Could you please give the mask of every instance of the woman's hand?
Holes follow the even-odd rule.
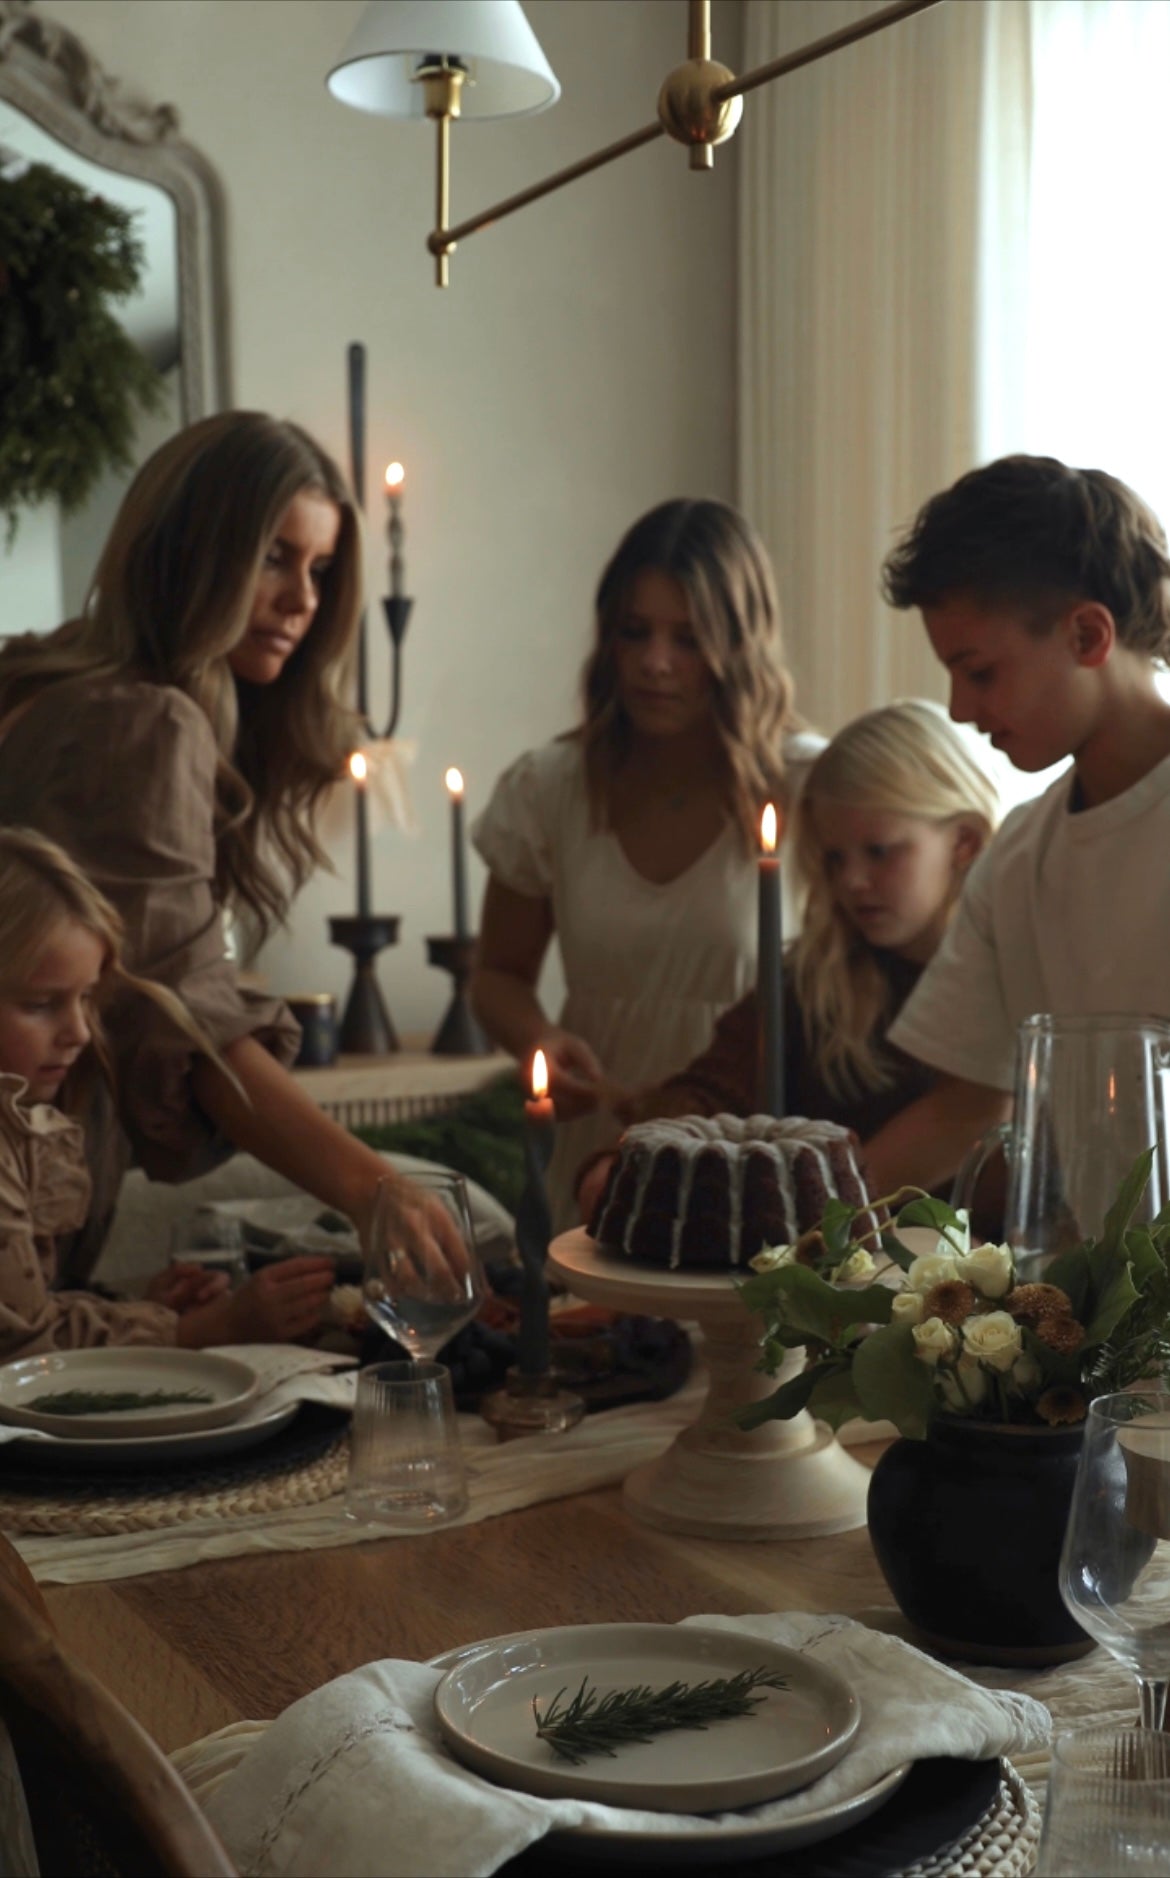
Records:
[[[145,1297],[180,1314],[209,1302],[225,1293],[231,1284],[227,1273],[208,1269],[195,1263],[177,1261],[153,1277],[146,1286]]]
[[[569,1120],[594,1112],[605,1098],[606,1080],[602,1066],[588,1043],[572,1032],[558,1028],[549,1028],[540,1035],[537,1045],[545,1054],[549,1073],[549,1090],[559,1120]]]
[[[409,1178],[387,1170],[367,1202],[352,1215],[364,1253],[368,1256],[376,1250],[375,1235],[392,1243],[395,1254],[404,1255],[419,1273],[429,1273],[439,1281],[440,1292],[447,1292],[453,1299],[463,1295],[469,1261],[467,1249],[458,1226],[442,1200],[411,1182]]]
[[[288,1342],[303,1338],[318,1328],[324,1307],[335,1282],[336,1268],[332,1258],[300,1255],[265,1266],[235,1292],[184,1313],[179,1319],[176,1341],[182,1347],[199,1348],[221,1343]]]

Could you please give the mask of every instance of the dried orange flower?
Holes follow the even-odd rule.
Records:
[[[1014,1287],[1003,1299],[1001,1307],[1019,1322],[1034,1324],[1042,1317],[1060,1316],[1069,1317],[1072,1311],[1071,1303],[1066,1293],[1057,1287],[1041,1283],[1030,1283]]]
[[[1085,1334],[1084,1327],[1070,1315],[1054,1313],[1043,1313],[1034,1326],[1034,1333],[1040,1342],[1059,1353],[1070,1354],[1076,1351],[1082,1346]]]
[[[1051,1426],[1080,1423],[1086,1416],[1087,1406],[1084,1396],[1075,1387],[1065,1385],[1051,1387],[1037,1400],[1036,1409],[1042,1419]]]
[[[957,1279],[939,1281],[924,1294],[922,1302],[922,1322],[934,1317],[949,1325],[960,1325],[974,1313],[980,1300],[979,1295],[972,1285]]]

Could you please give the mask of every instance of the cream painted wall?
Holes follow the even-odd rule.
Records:
[[[677,492],[731,496],[734,476],[735,156],[722,156],[713,175],[691,174],[675,147],[657,144],[473,239],[453,258],[451,288],[440,294],[422,244],[432,215],[431,129],[375,119],[335,104],[322,82],[361,9],[360,0],[53,0],[44,10],[81,34],[113,73],[180,108],[184,134],[214,161],[228,196],[236,403],[296,417],[345,458],[344,357],[349,340],[366,342],[370,375],[370,480],[392,455],[408,466],[406,563],[415,610],[406,644],[403,734],[419,743],[413,783],[421,837],[383,831],[374,844],[375,902],[402,915],[401,945],[385,956],[380,982],[401,1031],[430,1031],[445,1009],[446,981],[425,965],[424,937],[451,925],[445,766],[464,768],[472,814],[510,757],[570,724],[596,574],[622,529],[646,507]],[[565,91],[554,110],[532,119],[455,128],[454,219],[650,121],[660,77],[685,55],[685,0],[530,0],[526,10]],[[326,940],[326,915],[352,909],[352,844],[347,831],[336,852],[338,876],[312,880],[292,912],[292,931],[269,944],[259,964],[278,991],[345,990],[347,962]],[[736,64],[739,0],[715,0],[715,51]],[[366,564],[375,600],[387,589],[380,513],[373,513]],[[375,628],[374,697],[385,687],[381,613]],[[478,901],[483,872],[473,859],[471,886]]]

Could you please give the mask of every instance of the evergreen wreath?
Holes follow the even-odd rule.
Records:
[[[143,250],[132,229],[133,214],[95,195],[44,164],[33,164],[17,175],[0,173],[0,511],[7,517],[9,540],[15,533],[20,508],[55,497],[67,514],[81,504],[105,470],[129,468],[139,413],[157,408],[162,392],[162,379],[111,313],[108,302],[127,298],[139,284]]]

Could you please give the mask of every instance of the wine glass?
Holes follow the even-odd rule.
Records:
[[[1084,1629],[1136,1675],[1142,1727],[1157,1730],[1164,1726],[1170,1677],[1170,1395],[1149,1387],[1101,1397],[1090,1404],[1060,1567],[1060,1586],[1066,1605]]]
[[[363,1296],[366,1312],[377,1325],[404,1346],[415,1361],[432,1358],[475,1315],[487,1292],[486,1280],[477,1251],[466,1184],[459,1174],[436,1170],[412,1174],[408,1180],[386,1178],[379,1183],[365,1257]]]

